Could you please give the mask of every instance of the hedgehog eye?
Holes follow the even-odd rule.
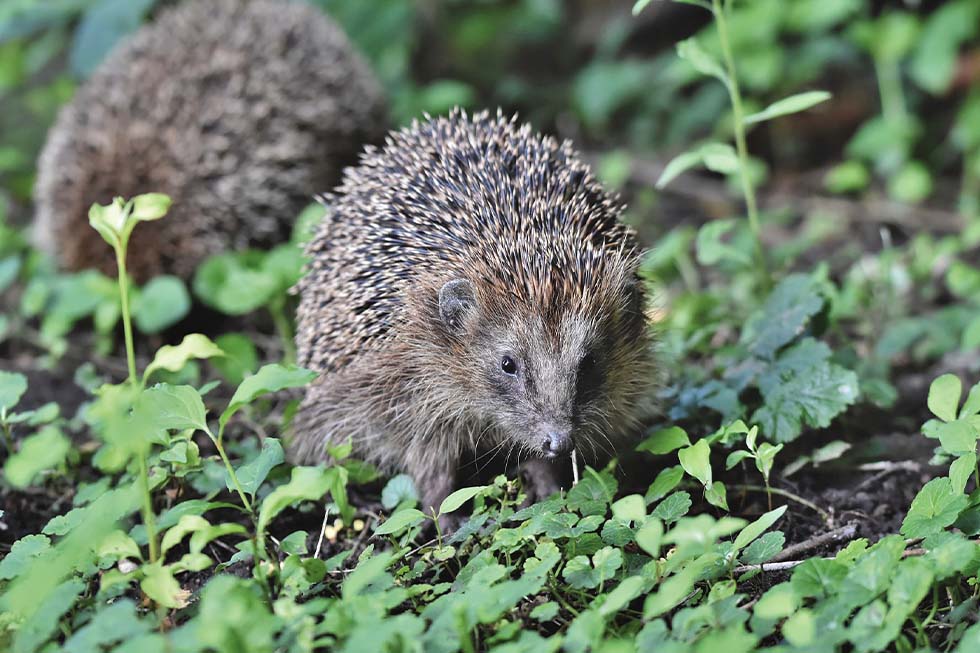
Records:
[[[595,355],[590,353],[581,359],[577,373],[576,384],[576,394],[579,401],[587,401],[593,398],[598,390],[602,380]]]
[[[502,371],[509,375],[515,376],[517,373],[517,364],[512,357],[506,355],[501,358],[500,365]]]

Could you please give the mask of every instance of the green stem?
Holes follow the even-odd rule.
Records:
[[[223,436],[223,429],[220,429],[217,438],[208,430],[207,433],[215,445],[229,475],[244,506],[250,514],[252,511],[252,506],[241,486],[236,474],[224,449],[222,444]]]
[[[285,311],[285,297],[280,296],[268,305],[268,309],[271,315],[277,332],[282,340],[283,350],[283,358],[285,363],[294,363],[296,360],[296,351],[293,330]]]
[[[876,60],[874,65],[882,107],[882,112],[886,121],[893,123],[903,121],[907,114],[901,82],[901,75],[899,66],[897,62],[885,62]]]
[[[744,121],[744,112],[727,25],[727,3],[724,9],[719,0],[712,0],[712,9],[718,28],[719,38],[728,78],[726,85],[732,106],[733,116],[733,129],[737,153],[739,160],[739,176],[747,211],[750,228],[755,239],[757,261],[764,282],[768,287],[769,281],[768,267],[761,238],[761,231],[755,192],[749,174],[749,162]]]
[[[730,487],[737,490],[761,492],[769,492],[792,500],[811,509],[821,515],[825,522],[830,523],[831,519],[829,513],[812,502],[791,492],[777,488],[767,488],[763,486],[745,485],[735,485]]]
[[[9,455],[12,454],[14,450],[13,445],[12,432],[11,427],[6,420],[6,408],[0,409],[0,423],[2,423],[2,429],[4,444]]]
[[[128,238],[123,237],[114,247],[118,270],[117,278],[121,304],[121,310],[124,332],[130,387],[137,388],[139,382],[136,371],[135,357],[130,312],[129,308],[128,285],[126,266],[126,250]],[[155,563],[159,556],[159,550],[151,494],[149,485],[148,472],[147,451],[142,451],[138,454],[139,472],[143,503],[142,510],[144,524],[147,530],[150,562]]]
[[[120,295],[122,316],[130,384],[136,387],[138,382],[136,370],[134,347],[129,306],[128,285],[126,267],[126,241],[121,241],[115,249],[118,272],[117,278]]]
[[[152,503],[152,497],[149,486],[147,463],[147,457],[145,452],[140,452],[138,457],[139,467],[139,475],[142,493],[143,506],[142,508],[144,524],[146,528],[149,548],[149,557],[151,563],[155,563],[159,557],[159,546],[157,540],[155,520]]]

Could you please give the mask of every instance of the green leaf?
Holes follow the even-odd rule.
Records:
[[[694,150],[682,153],[668,162],[656,183],[656,188],[663,188],[682,173],[703,164],[709,170],[723,174],[730,174],[738,170],[739,162],[737,154],[732,146],[726,143],[709,142]]]
[[[689,493],[681,491],[670,495],[660,502],[651,515],[667,523],[671,523],[676,521],[686,514],[691,507],[692,503]]]
[[[787,442],[799,436],[804,424],[818,428],[827,428],[832,419],[858,399],[858,379],[854,372],[827,362],[814,362],[808,342],[805,340],[783,354],[776,366],[759,380],[759,387],[764,399],[764,405],[752,415],[751,420],[758,424],[767,437],[780,442]]]
[[[908,538],[927,537],[941,531],[953,523],[968,503],[967,497],[961,493],[954,493],[950,479],[943,477],[930,480],[919,492],[913,500],[909,511],[902,524],[901,533]]]
[[[655,187],[658,189],[662,189],[674,179],[683,173],[702,164],[704,158],[699,150],[692,150],[676,156],[667,163],[656,182]]]
[[[484,490],[489,486],[476,486],[472,487],[462,488],[453,492],[444,499],[439,507],[438,514],[442,515],[451,513],[456,511],[466,502]]]
[[[568,561],[563,571],[562,576],[571,587],[577,589],[590,589],[595,588],[614,577],[615,573],[623,563],[623,557],[621,549],[606,546],[596,552],[590,564],[589,558],[583,555],[577,556]]]
[[[976,383],[970,390],[966,400],[960,410],[959,416],[961,419],[976,415],[980,412],[980,383]]]
[[[809,321],[824,306],[824,301],[818,291],[815,279],[809,275],[799,274],[792,274],[783,279],[770,294],[761,308],[750,317],[742,331],[741,342],[747,346],[750,352],[759,357],[768,359],[772,358],[775,352],[802,334]]]
[[[907,161],[902,166],[888,181],[888,194],[897,201],[909,204],[918,204],[925,200],[933,192],[933,178],[929,170],[923,163],[916,161]]]
[[[740,557],[740,561],[744,564],[751,565],[761,564],[769,560],[782,550],[785,543],[785,534],[781,531],[772,531],[764,534],[746,548]]]
[[[639,524],[644,522],[647,516],[646,509],[646,503],[642,495],[636,494],[632,494],[623,497],[612,504],[611,509],[614,517],[622,520]]]
[[[4,292],[16,279],[21,267],[21,260],[20,256],[13,255],[0,259],[0,293]]]
[[[163,275],[154,278],[143,287],[133,303],[132,310],[133,319],[137,327],[142,333],[149,334],[157,333],[177,323],[188,314],[191,306],[190,296],[183,282],[178,277]]]
[[[56,426],[48,425],[43,428],[36,434],[24,439],[19,451],[8,458],[4,466],[5,479],[14,487],[21,488],[28,486],[37,475],[46,470],[61,465],[71,449],[71,442]]]
[[[148,193],[135,196],[132,199],[133,207],[131,216],[134,220],[141,221],[152,221],[162,218],[168,211],[172,201],[167,195],[159,193]]]
[[[704,494],[705,499],[711,504],[728,512],[729,508],[727,502],[727,489],[721,481],[714,481],[710,487],[705,487]]]
[[[391,478],[387,483],[382,491],[381,498],[382,506],[390,511],[395,508],[404,501],[417,502],[419,497],[412,478],[406,474],[400,474]]]
[[[140,583],[141,588],[145,594],[161,606],[174,609],[186,606],[190,597],[190,592],[183,589],[173,575],[171,569],[158,562],[151,564],[145,564],[142,568],[144,576]]]
[[[824,185],[831,193],[849,193],[863,190],[871,183],[871,175],[866,165],[860,161],[850,160],[841,163],[831,168],[824,177]]]
[[[757,468],[763,475],[765,479],[769,478],[774,462],[775,457],[783,448],[784,444],[774,445],[767,443],[762,443],[757,450],[756,463]]]
[[[136,404],[135,413],[158,429],[170,431],[181,431],[187,429],[193,429],[207,432],[206,410],[198,391],[190,385],[173,386],[168,384],[158,384],[141,393]]]
[[[204,529],[208,529],[211,525],[206,519],[198,515],[183,515],[175,526],[168,529],[164,534],[161,540],[161,553],[164,554],[183,540],[187,535]]]
[[[778,619],[786,617],[797,611],[802,597],[798,595],[793,585],[787,581],[772,586],[761,596],[753,611],[756,616],[763,619]]]
[[[677,46],[677,53],[680,58],[686,60],[700,73],[717,78],[728,85],[728,78],[721,66],[714,58],[714,57],[704,50],[696,39],[693,37],[680,42]]]
[[[678,457],[681,465],[687,473],[697,479],[705,486],[711,485],[712,481],[712,472],[710,464],[710,447],[705,439],[702,439],[693,445],[682,449],[678,451]]]
[[[285,290],[278,276],[264,269],[265,254],[261,252],[229,253],[215,254],[198,267],[192,285],[194,293],[207,305],[229,315],[242,315],[253,311],[267,304],[279,293]]]
[[[647,503],[659,500],[673,490],[681,482],[684,472],[680,464],[661,470],[654,481],[649,487],[644,497]]]
[[[744,450],[736,450],[729,454],[726,459],[726,469],[730,470],[744,460],[750,458],[754,457],[752,452]]]
[[[636,451],[646,451],[656,455],[661,455],[669,453],[681,447],[690,445],[690,441],[686,432],[678,426],[673,426],[668,428],[659,430],[652,434],[636,447]]]
[[[11,653],[30,653],[43,650],[42,644],[53,636],[58,629],[62,618],[72,607],[85,588],[85,583],[77,579],[72,579],[61,584],[54,588],[41,603],[36,611],[29,619],[18,625]]]
[[[590,468],[581,479],[579,483],[571,488],[568,493],[566,503],[569,510],[580,512],[583,516],[605,514],[607,506],[612,502],[617,488],[617,484],[614,478],[606,473],[596,474]]]
[[[747,125],[770,120],[774,118],[803,111],[808,109],[831,98],[831,93],[824,91],[809,91],[790,96],[771,104],[762,111],[745,117],[743,122]]]
[[[726,143],[708,143],[701,147],[701,153],[705,167],[711,171],[726,175],[731,174],[738,170],[739,166],[739,160],[735,149],[730,145]]]
[[[751,255],[739,248],[724,242],[722,239],[736,228],[737,222],[732,219],[723,219],[705,223],[698,231],[696,238],[696,257],[699,263],[708,266],[714,265],[724,261],[729,261],[743,266],[751,264]]]
[[[937,378],[931,383],[928,394],[927,405],[930,411],[939,418],[946,422],[950,422],[956,419],[957,410],[962,392],[962,383],[956,375],[946,374]]]
[[[24,537],[16,541],[0,563],[0,580],[10,580],[20,575],[32,564],[33,559],[50,548],[50,539],[44,534],[33,534]]]
[[[274,438],[265,438],[262,443],[262,448],[258,456],[236,469],[236,475],[243,490],[254,496],[272,469],[285,461],[284,454],[280,441]],[[225,482],[228,490],[232,492],[236,489],[229,474],[225,471]]]
[[[958,456],[975,451],[978,434],[977,430],[966,420],[955,420],[939,424],[935,432],[944,450],[951,455]]]
[[[226,355],[222,357],[216,357],[210,363],[228,382],[236,385],[241,383],[245,377],[255,373],[259,366],[259,358],[257,350],[249,337],[240,333],[226,333],[216,338],[215,343]]]
[[[261,395],[279,391],[287,388],[302,387],[306,385],[316,378],[316,373],[294,365],[269,364],[264,366],[255,374],[246,378],[237,388],[228,406],[219,419],[219,426],[221,430],[234,413],[243,406],[248,404]]]
[[[817,620],[811,610],[804,608],[797,611],[788,618],[782,626],[782,632],[787,641],[793,646],[799,648],[804,648],[813,645],[817,640],[818,635],[817,630]]]
[[[375,530],[375,534],[382,535],[396,534],[418,524],[427,519],[426,515],[419,510],[414,508],[405,508],[396,512],[384,522]]]
[[[649,555],[655,559],[659,558],[661,545],[664,533],[664,526],[660,519],[653,518],[647,519],[636,533],[635,539],[638,546]]]
[[[208,338],[201,334],[194,333],[186,335],[178,346],[168,345],[161,347],[156,353],[152,362],[145,369],[143,377],[144,383],[156,370],[164,370],[172,372],[176,372],[184,368],[188,361],[195,359],[205,359],[223,355],[223,351]]]
[[[4,371],[0,370],[0,410],[8,410],[17,404],[17,403],[26,391],[28,386],[27,379],[23,374]]]
[[[263,500],[259,510],[258,525],[258,532],[263,534],[269,522],[284,509],[294,503],[305,500],[319,500],[327,493],[334,481],[334,477],[342,472],[341,468],[334,467],[327,469],[320,467],[293,467],[291,474],[290,482],[277,487]]]
[[[976,468],[977,460],[977,456],[975,452],[969,452],[957,458],[950,466],[949,475],[952,491],[957,494],[963,493],[971,475]]]
[[[126,224],[128,213],[125,207],[125,203],[121,198],[117,197],[108,205],[93,204],[89,210],[89,223],[103,238],[110,246],[115,247],[119,244],[121,235]]]
[[[740,550],[752,542],[768,529],[785,513],[787,506],[782,506],[764,514],[748,525],[739,533],[734,542],[733,546],[736,550]]]
[[[154,4],[154,0],[98,0],[82,6],[88,7],[75,31],[69,55],[69,63],[74,76],[81,79],[87,78],[97,67],[119,41],[139,27]]]

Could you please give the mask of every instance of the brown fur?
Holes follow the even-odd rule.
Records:
[[[288,238],[293,220],[314,193],[339,181],[342,167],[353,161],[364,142],[378,142],[386,129],[384,101],[378,81],[339,28],[318,10],[303,3],[272,0],[189,0],[163,13],[116,48],[59,115],[40,159],[36,193],[36,241],[67,269],[95,267],[114,273],[113,255],[87,221],[90,204],[147,192],[166,192],[175,201],[167,218],[136,228],[129,250],[129,270],[140,281],[165,271],[188,279],[204,256],[225,250],[272,246]]]
[[[594,461],[633,433],[652,379],[650,340],[643,316],[643,288],[636,278],[637,248],[632,231],[618,220],[622,207],[602,189],[571,148],[506,119],[482,114],[470,118],[458,111],[449,116],[415,124],[390,136],[382,149],[369,148],[358,167],[349,169],[335,196],[328,198],[329,215],[309,247],[310,269],[300,285],[297,340],[300,363],[320,372],[297,416],[290,456],[297,461],[323,460],[326,445],[352,441],[358,454],[388,471],[401,470],[413,474],[428,510],[454,488],[463,459],[483,459],[496,451],[539,459],[551,434],[570,434],[579,453]],[[539,496],[557,486],[558,468],[571,469],[567,457],[534,463],[534,489]],[[502,356],[510,356],[519,369],[514,375],[503,372]]]

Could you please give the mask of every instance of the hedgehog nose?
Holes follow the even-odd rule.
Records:
[[[570,432],[566,431],[553,430],[546,432],[542,445],[542,450],[546,457],[553,458],[568,453],[572,450],[573,444]]]

